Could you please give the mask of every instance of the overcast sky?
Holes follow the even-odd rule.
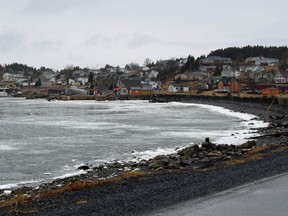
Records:
[[[36,67],[44,66],[55,69],[62,69],[68,65],[93,68],[103,67],[107,64],[123,67],[128,63],[134,62],[142,65],[146,57],[154,61],[182,57],[186,57],[190,54],[197,57],[203,54],[207,55],[210,51],[220,48],[251,45],[276,46],[288,45],[288,0],[282,0],[267,1],[263,0],[245,0],[239,1],[225,0],[95,0],[0,0],[0,64],[5,64],[16,62]]]

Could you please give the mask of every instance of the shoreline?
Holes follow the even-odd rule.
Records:
[[[28,203],[18,204],[17,211],[21,213],[21,209],[28,209],[33,210],[30,215],[55,215],[56,213],[61,215],[80,215],[72,211],[68,214],[67,205],[62,201],[65,200],[70,203],[73,199],[74,208],[79,208],[83,210],[82,215],[117,215],[133,215],[151,211],[164,206],[205,195],[228,188],[245,183],[281,172],[288,172],[288,165],[285,161],[281,163],[281,155],[288,155],[286,148],[286,138],[281,136],[276,138],[268,136],[259,138],[256,142],[256,146],[262,146],[266,144],[267,148],[263,149],[263,155],[277,148],[284,150],[279,153],[277,161],[282,165],[272,172],[262,173],[257,174],[256,177],[249,175],[247,179],[240,181],[233,177],[249,170],[248,163],[257,163],[252,166],[263,166],[261,160],[271,160],[275,155],[265,157],[262,159],[249,161],[243,164],[237,164],[227,168],[225,160],[211,163],[200,168],[195,169],[195,164],[189,164],[183,169],[168,169],[157,167],[154,172],[147,168],[147,164],[130,164],[125,166],[135,169],[133,178],[133,172],[129,171],[132,177],[120,179],[119,182],[109,182],[97,187],[92,187],[88,189],[77,190],[67,193],[61,193],[48,197],[43,197]],[[235,111],[249,113],[257,116],[261,119],[270,122],[270,127],[266,129],[261,128],[263,134],[269,134],[276,130],[283,128],[283,126],[271,126],[275,123],[273,119],[280,115],[286,120],[286,114],[284,108],[278,105],[272,106],[271,110],[267,113],[267,108],[258,103],[241,103],[233,101],[201,101],[200,103],[220,106]],[[218,177],[222,172],[226,175],[233,179],[225,185],[215,188],[211,187],[208,191],[204,188],[205,184],[198,181],[198,194],[194,196],[188,194],[179,200],[172,197],[177,195],[177,191],[171,189],[184,190],[184,188],[180,189],[178,185],[184,184],[187,190],[194,190],[186,184],[185,177],[189,176],[199,180],[208,181],[207,176],[212,175],[217,179],[223,181],[223,177]],[[69,182],[95,179],[95,171],[93,175],[88,173],[83,176],[73,177],[55,182],[51,184],[44,185],[38,189],[37,193],[58,189]],[[108,176],[112,179],[119,170],[120,164],[110,164],[107,170],[103,167],[97,170],[97,178],[104,178]],[[46,213],[42,208],[44,203],[54,202],[57,207],[46,208]],[[11,212],[15,206],[0,208],[0,213],[5,212]],[[97,203],[93,202],[94,192],[101,196],[101,201],[97,199]],[[32,189],[22,188],[22,193],[27,194]],[[151,199],[155,201],[155,205],[147,205],[145,202],[151,203]],[[161,187],[170,192],[162,194]],[[199,101],[188,100],[187,102],[199,103]],[[236,156],[234,158],[242,158],[245,154]],[[91,205],[95,208],[96,212],[92,213]],[[164,163],[167,158],[162,158],[160,163]],[[145,192],[148,182],[149,184],[149,191]],[[83,199],[77,201],[79,195]],[[110,192],[116,190],[116,195]],[[129,196],[123,196],[129,191]],[[108,199],[114,199],[112,204]],[[122,174],[128,171],[123,169]],[[282,166],[286,168],[278,170]],[[131,201],[125,202],[126,198]],[[113,198],[114,195],[120,199]],[[123,203],[120,206],[116,203]],[[84,166],[83,169],[90,168]],[[208,175],[203,177],[203,173]],[[125,208],[122,207],[124,201]],[[172,184],[172,188],[168,187]]]

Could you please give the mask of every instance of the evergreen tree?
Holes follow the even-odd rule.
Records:
[[[89,74],[88,81],[88,83],[93,84],[94,82],[94,75],[91,71]]]
[[[36,87],[42,86],[42,83],[40,79],[38,79],[35,84],[35,88]]]
[[[222,65],[218,64],[217,63],[215,71],[213,75],[214,76],[221,76],[221,73],[223,69]]]
[[[234,61],[239,61],[237,62],[244,61],[246,58],[251,57],[262,56],[266,57],[279,59],[283,58],[284,53],[288,50],[288,47],[286,46],[277,47],[273,46],[267,47],[260,46],[256,45],[258,46],[246,46],[241,48],[239,47],[230,47],[223,49],[219,49],[211,52],[208,56],[218,56],[230,58]]]

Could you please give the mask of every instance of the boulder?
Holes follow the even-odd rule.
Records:
[[[182,166],[190,165],[191,163],[192,162],[185,157],[183,155],[181,158],[180,156],[180,160],[179,164]]]
[[[166,167],[168,165],[165,165],[162,163],[158,161],[159,162],[151,162],[148,166],[149,169],[155,169],[156,170],[157,169]]]
[[[282,127],[287,128],[288,128],[288,122],[287,121],[283,121],[285,122],[282,122]]]
[[[241,149],[245,149],[254,148],[252,147],[256,146],[256,141],[254,140],[250,140],[252,141],[249,141],[245,143],[240,145],[239,148]]]
[[[167,156],[163,155],[159,155],[155,157],[154,157],[150,162],[148,166],[150,170],[151,169],[157,169],[161,167],[163,167],[163,168],[168,166],[170,162],[170,160]]]
[[[206,148],[207,149],[213,148],[212,147],[213,145],[212,144],[209,139],[210,138],[206,138],[205,140],[206,141],[202,143],[202,147]]]
[[[202,145],[202,147],[206,148],[207,149],[213,148],[211,147],[213,146],[212,143],[208,142],[203,142]]]
[[[82,165],[77,168],[79,170],[86,170],[90,169],[90,166],[88,165]]]
[[[222,156],[222,153],[220,151],[214,150],[206,154],[206,156],[211,157]]]
[[[180,163],[170,163],[167,168],[170,169],[180,169]]]
[[[198,149],[199,151],[199,146],[195,144],[196,145],[193,145],[179,151],[178,154],[179,155],[188,157],[192,157],[196,152],[197,154]]]

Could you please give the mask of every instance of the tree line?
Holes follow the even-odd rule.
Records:
[[[281,59],[279,60],[287,59],[288,55],[288,47],[286,46],[279,46],[281,47],[271,46],[267,47],[261,46],[246,46],[244,47],[230,47],[223,49],[219,49],[209,52],[211,53],[207,56],[218,56],[230,58],[234,61],[236,61],[243,62],[246,58],[250,57],[261,56],[272,58]]]

